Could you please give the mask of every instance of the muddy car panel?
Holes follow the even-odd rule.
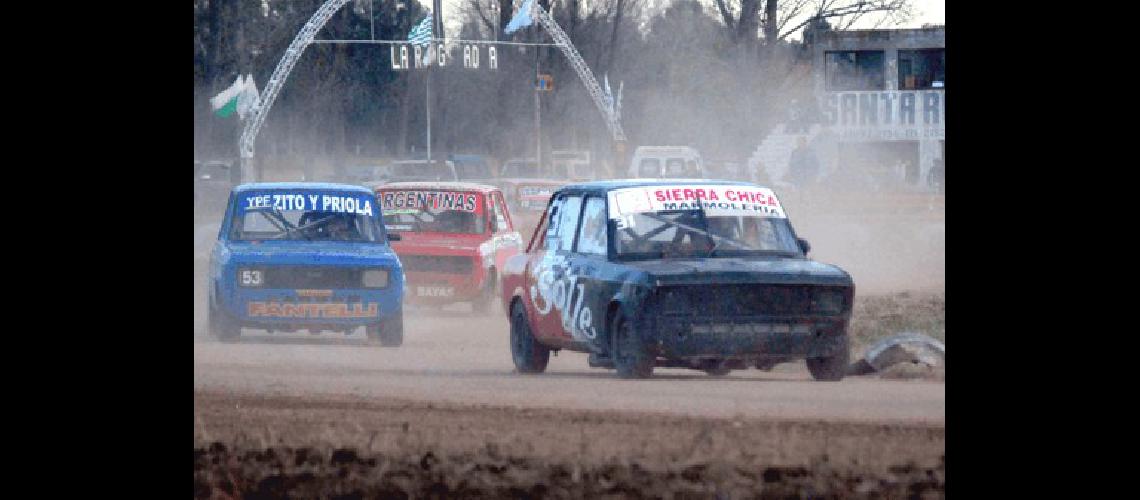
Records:
[[[385,210],[387,230],[401,234],[401,240],[392,245],[403,263],[408,282],[407,299],[410,303],[440,305],[481,299],[491,288],[509,258],[519,253],[523,246],[522,237],[514,228],[510,212],[500,191],[493,186],[470,183],[392,183],[376,188],[377,196]]]
[[[774,219],[768,223],[786,225],[785,237],[798,241],[772,192],[762,187],[738,182],[701,180],[689,182],[636,180],[593,182],[566,186],[558,191],[541,219],[525,254],[514,258],[504,270],[504,306],[521,300],[537,340],[550,347],[605,354],[609,349],[608,327],[618,309],[634,322],[636,331],[662,358],[678,360],[712,357],[724,359],[769,357],[794,358],[825,356],[839,348],[850,317],[854,288],[850,275],[837,267],[812,261],[795,245],[777,254],[738,251],[747,255],[695,255],[675,257],[628,258],[618,252],[615,239],[628,213],[618,213],[614,193],[652,194],[663,190],[671,200],[657,200],[653,206],[675,208],[684,216],[693,205],[693,190],[703,188],[723,193],[731,189],[764,194],[761,204],[747,206]],[[713,204],[697,217],[719,213]],[[604,234],[604,243],[596,241]]]

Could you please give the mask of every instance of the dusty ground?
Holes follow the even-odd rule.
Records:
[[[584,354],[565,353],[552,359],[547,373],[533,377],[513,373],[504,318],[471,318],[459,312],[431,317],[421,312],[408,315],[406,344],[396,350],[367,346],[358,332],[349,337],[331,334],[274,336],[250,331],[237,343],[218,343],[197,333],[195,340],[195,495],[202,498],[277,497],[287,492],[294,497],[458,497],[865,498],[943,497],[944,492],[945,384],[937,380],[888,380],[878,377],[851,377],[839,383],[814,383],[802,363],[782,365],[770,372],[740,371],[718,380],[695,370],[660,369],[650,381],[615,380],[612,371],[587,368]]]
[[[587,368],[584,354],[564,353],[552,359],[547,373],[536,376],[515,375],[510,359],[505,317],[471,318],[459,306],[450,312],[409,311],[404,346],[394,350],[365,345],[361,335],[271,335],[247,330],[239,342],[223,344],[206,337],[204,330],[204,254],[195,252],[194,495],[199,498],[419,498],[426,497],[543,498],[943,498],[945,489],[945,385],[943,376],[904,366],[880,376],[850,377],[839,383],[814,383],[802,362],[778,366],[772,372],[738,371],[719,379],[692,370],[660,369],[646,381],[617,381],[612,371]],[[832,243],[815,235],[816,258],[849,267],[859,286],[851,330],[854,359],[875,339],[903,331],[919,331],[945,341],[945,300],[939,255],[929,256],[911,248],[885,249],[863,244],[858,255],[826,255]],[[208,228],[196,234],[196,250],[213,242]],[[915,275],[916,267],[935,271]]]

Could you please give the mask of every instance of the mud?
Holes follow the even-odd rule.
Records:
[[[723,498],[944,498],[945,485],[945,432],[942,426],[794,421],[746,418],[701,418],[622,412],[548,410],[353,398],[271,397],[195,392],[194,494],[196,498]]]

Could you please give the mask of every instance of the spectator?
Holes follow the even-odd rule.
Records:
[[[758,161],[756,164],[756,167],[754,175],[755,179],[754,181],[755,183],[763,186],[767,186],[771,185],[771,180],[769,176],[763,163]]]
[[[813,150],[809,148],[805,137],[798,137],[796,148],[792,151],[788,167],[787,180],[800,189],[808,187],[814,184],[818,175],[820,167],[818,159]]]
[[[788,122],[787,133],[802,133],[805,131],[802,124],[803,122],[801,115],[802,111],[797,99],[792,99],[788,108]]]
[[[940,158],[935,160],[932,169],[928,172],[927,179],[927,184],[939,194],[944,194],[944,160]]]

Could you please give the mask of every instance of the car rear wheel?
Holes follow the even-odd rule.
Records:
[[[614,365],[617,371],[618,376],[622,378],[647,378],[651,376],[654,368],[655,357],[650,354],[644,343],[632,328],[632,324],[620,311],[616,313],[610,328]]]
[[[536,373],[542,373],[546,368],[549,361],[550,350],[538,342],[534,337],[527,319],[524,307],[521,302],[515,302],[512,307],[510,326],[510,334],[512,358],[518,372],[527,374]]]
[[[403,316],[401,307],[390,317],[375,324],[366,326],[366,336],[373,342],[378,343],[384,347],[398,347],[402,345],[403,335]]]
[[[849,340],[846,334],[841,337],[840,346],[837,351],[830,356],[825,357],[807,358],[806,363],[811,374],[815,380],[824,381],[837,381],[842,380],[848,370],[849,360]]]

